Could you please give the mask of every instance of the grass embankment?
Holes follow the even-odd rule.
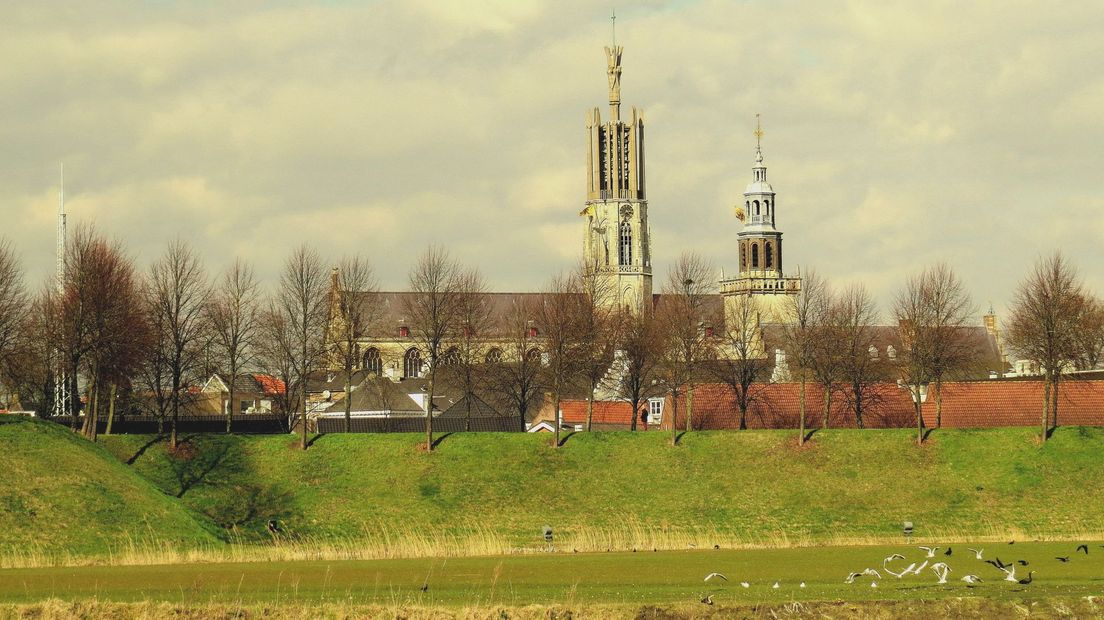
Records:
[[[72,555],[101,554],[162,543],[184,546],[211,544],[218,541],[217,530],[207,519],[194,514],[178,501],[166,495],[100,446],[91,443],[59,425],[5,415],[0,421],[0,552],[14,550],[29,554]]]
[[[919,449],[908,430],[818,432],[806,447],[797,447],[792,431],[689,433],[673,448],[666,433],[576,433],[558,450],[548,447],[548,436],[521,434],[455,434],[445,437],[433,454],[424,453],[413,435],[324,435],[303,453],[289,436],[192,436],[177,456],[143,436],[104,437],[104,446],[168,495],[246,539],[270,540],[263,527],[268,518],[278,518],[290,539],[333,540],[351,539],[402,540],[454,536],[477,541],[460,552],[500,553],[516,546],[541,547],[540,526],[553,525],[560,548],[686,547],[690,544],[795,544],[898,540],[902,520],[914,521],[918,537],[974,540],[1012,535],[1018,538],[1098,537],[1104,521],[1104,428],[1059,428],[1045,448],[1038,445],[1032,428],[938,431]]]

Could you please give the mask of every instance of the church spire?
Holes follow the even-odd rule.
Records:
[[[753,134],[756,138],[756,152],[755,165],[753,168],[753,177],[755,182],[766,182],[766,167],[763,163],[763,158],[761,148],[761,140],[764,134],[761,125],[760,118],[760,114],[756,113],[756,128]]]
[[[604,47],[607,58],[607,72],[609,88],[610,121],[620,121],[620,80],[622,71],[621,64],[622,47],[616,44],[616,14],[614,10],[611,14],[611,46]]]

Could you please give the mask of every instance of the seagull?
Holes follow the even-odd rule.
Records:
[[[876,569],[870,568],[866,568],[861,574],[874,577],[877,579],[881,579],[881,575]]]
[[[806,584],[803,580],[799,585],[799,588],[806,588]]]
[[[717,578],[721,579],[728,582],[728,578],[724,575],[718,572],[713,572],[704,577],[704,581],[708,582],[710,579]]]
[[[779,589],[780,587],[780,583],[776,581],[772,586],[773,589]]]
[[[1055,559],[1063,563],[1068,563],[1070,560],[1069,556],[1056,556]]]
[[[928,566],[928,561],[926,560],[921,564],[915,569],[914,568],[913,574],[919,575],[924,568]]]
[[[978,549],[968,548],[968,550],[974,552],[977,560],[983,560],[982,555],[984,551],[984,549]]]
[[[907,567],[902,571],[898,573],[892,571],[887,568],[883,568],[886,572],[900,579],[901,578],[906,575],[909,574],[916,565],[915,561]]]
[[[1018,579],[1015,576],[1015,564],[1011,565],[1010,564],[1010,568],[1001,569],[1005,574],[1005,581],[1014,582],[1018,583]]]
[[[895,553],[890,556],[886,557],[883,561],[883,567],[889,562],[898,559],[905,559],[903,555]]]
[[[980,583],[983,581],[980,577],[972,574],[968,574],[962,578],[962,582],[963,581],[969,584],[973,584]]]
[[[1085,544],[1080,544],[1076,549],[1076,551],[1083,551],[1086,555],[1089,553],[1088,546]]]
[[[1021,585],[1026,585],[1030,584],[1033,580],[1033,572],[1035,571],[1030,571],[1028,577],[1025,578],[1017,581]]]
[[[877,582],[872,581],[870,587],[872,588],[876,588],[878,587]]]
[[[932,558],[935,556],[935,552],[941,547],[933,547],[919,546],[918,548],[926,552],[928,554],[924,557]]]
[[[945,584],[948,573],[952,571],[947,564],[940,562],[931,566],[931,568],[935,574],[939,577],[939,581],[936,583]]]
[[[851,584],[854,583],[855,579],[862,576],[864,574],[857,572],[851,572],[845,580],[845,583]]]
[[[749,582],[744,581],[739,584],[744,588],[749,588],[750,586]]]
[[[713,605],[712,595],[707,595],[705,596],[700,598],[700,602],[707,605]]]

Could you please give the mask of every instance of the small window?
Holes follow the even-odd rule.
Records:
[[[758,244],[752,244],[751,249],[751,256],[752,268],[759,268],[759,259]]]
[[[530,326],[528,329],[528,337],[533,338],[537,337],[538,335],[538,329],[534,326]]]
[[[409,327],[407,326],[400,326],[399,331],[399,337],[404,338],[410,337],[409,336]]]
[[[627,221],[623,221],[620,227],[620,242],[619,265],[632,265],[632,233],[631,224]]]
[[[239,408],[240,413],[247,413],[254,405],[254,401],[250,400],[241,400],[240,403],[240,410]]]
[[[765,264],[766,268],[771,268],[773,265],[772,244],[770,242],[766,242],[764,249],[764,254]]]

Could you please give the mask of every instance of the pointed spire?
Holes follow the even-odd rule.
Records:
[[[622,71],[621,64],[622,47],[616,44],[616,33],[615,29],[616,15],[614,11],[611,15],[611,46],[604,47],[607,59],[607,75],[609,84],[610,122],[616,122],[620,120],[620,80]]]
[[[756,128],[754,132],[757,142],[756,164],[762,164],[763,159],[761,151],[761,139],[764,133],[761,127],[760,118],[760,114],[756,112]]]

